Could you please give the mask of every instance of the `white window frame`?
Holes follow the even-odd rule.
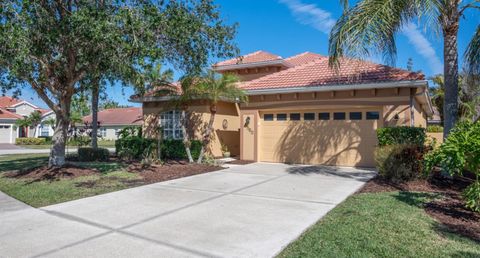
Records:
[[[182,139],[183,135],[181,127],[181,112],[177,110],[171,110],[173,111],[162,112],[160,115],[160,120],[159,122],[163,129],[163,135],[165,139]]]
[[[106,128],[102,127],[104,128],[100,128],[99,132],[101,133],[99,134],[101,138],[106,138],[107,134],[107,128]]]
[[[40,125],[40,136],[45,137],[49,137],[50,135],[50,130],[49,126],[45,125]]]

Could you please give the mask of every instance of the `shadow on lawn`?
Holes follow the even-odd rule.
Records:
[[[22,170],[29,169],[47,164],[48,162],[48,157],[44,156],[43,157],[39,156],[40,157],[28,157],[10,160],[9,159],[5,160],[0,160],[0,173],[8,171],[17,170]]]

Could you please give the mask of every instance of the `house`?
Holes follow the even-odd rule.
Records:
[[[55,116],[52,110],[40,108],[27,101],[7,96],[0,96],[0,143],[15,143],[15,139],[21,137],[47,137],[53,135],[53,128],[50,126],[42,123],[35,128],[29,127],[23,127],[17,128],[15,124],[17,120],[27,117],[33,112],[40,112],[42,118],[42,122],[55,117]]]
[[[118,108],[106,109],[98,112],[98,117],[97,119],[100,124],[100,127],[98,132],[98,136],[104,139],[109,140],[114,140],[118,138],[118,132],[122,129],[129,126],[142,126],[143,120],[142,109],[138,107],[130,107],[128,108]],[[83,118],[84,123],[88,123],[91,124],[92,120],[92,114]],[[80,125],[81,128],[84,125]]]
[[[365,61],[343,58],[337,71],[329,68],[328,57],[308,52],[286,58],[263,51],[258,51],[247,55],[217,63],[212,68],[219,73],[232,73],[238,75],[241,80],[239,87],[245,90],[249,97],[248,103],[220,102],[214,126],[215,134],[209,149],[210,153],[215,156],[221,156],[222,145],[227,146],[232,155],[237,155],[243,160],[311,164],[320,164],[350,166],[374,166],[374,150],[377,144],[376,128],[390,126],[427,126],[427,118],[433,114],[432,106],[428,93],[428,83],[422,74]],[[132,101],[141,102],[147,127],[157,113],[161,113],[161,122],[166,129],[165,136],[180,139],[179,112],[171,109],[168,102],[171,97],[147,94],[141,97],[132,96]],[[189,107],[191,134],[198,138],[210,115],[207,101],[198,99]]]

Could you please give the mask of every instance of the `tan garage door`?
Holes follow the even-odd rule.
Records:
[[[319,164],[353,166],[374,166],[373,152],[377,142],[375,131],[380,121],[381,112],[377,110],[359,110],[319,111],[308,111],[260,112],[259,153],[259,160],[267,162],[279,162],[309,164]]]

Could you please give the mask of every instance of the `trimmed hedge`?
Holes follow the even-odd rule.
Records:
[[[104,148],[99,148],[83,147],[78,149],[78,160],[81,162],[102,161],[108,161],[109,157],[110,154],[108,149]]]
[[[444,129],[442,126],[436,125],[431,125],[427,126],[427,132],[432,133],[443,133]]]
[[[116,152],[118,156],[125,159],[136,160],[142,159],[146,155],[148,151],[153,154],[157,152],[157,139],[148,139],[136,136],[129,136],[115,141]],[[187,155],[182,140],[167,139],[162,142],[161,151],[162,155],[162,159],[186,159]],[[191,149],[192,155],[194,159],[198,158],[200,152],[201,146],[201,142],[196,140],[191,142]]]
[[[15,143],[15,144],[20,145],[42,145],[46,144],[46,139],[44,138],[16,138]]]
[[[426,132],[425,128],[417,127],[410,127],[405,126],[401,127],[389,127],[381,128],[377,129],[377,135],[379,146],[384,146],[400,144],[410,144],[422,146],[424,145],[426,137]]]

